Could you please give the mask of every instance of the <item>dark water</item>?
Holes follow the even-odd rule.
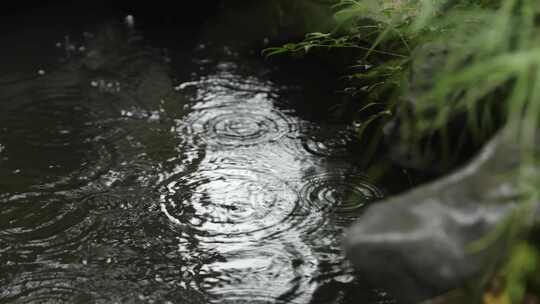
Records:
[[[375,181],[357,164],[359,147],[354,143],[354,132],[349,125],[319,120],[314,105],[336,97],[313,84],[317,74],[299,78],[292,67],[275,65],[253,54],[240,53],[226,43],[200,40],[182,49],[161,49],[142,39],[139,33],[120,25],[101,25],[66,36],[61,30],[32,28],[7,40],[14,48],[2,50],[4,72],[0,76],[0,303],[391,303],[384,291],[362,283],[361,274],[354,274],[341,253],[340,233],[367,205],[385,196],[384,180]]]

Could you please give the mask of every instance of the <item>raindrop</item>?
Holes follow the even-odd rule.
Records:
[[[130,28],[134,28],[135,24],[135,20],[133,15],[127,15],[125,18],[125,24]]]

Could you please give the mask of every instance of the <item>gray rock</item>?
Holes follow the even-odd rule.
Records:
[[[499,132],[468,165],[449,176],[372,206],[354,223],[345,236],[345,246],[348,257],[361,273],[374,283],[386,288],[397,298],[405,303],[414,303],[460,286],[467,280],[480,274],[497,259],[503,257],[504,250],[501,243],[493,242],[484,249],[472,252],[470,244],[485,237],[505,218],[518,203],[516,181],[511,175],[511,171],[518,168],[520,154],[515,133],[506,128]]]

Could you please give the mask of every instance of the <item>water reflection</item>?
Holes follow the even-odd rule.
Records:
[[[330,159],[352,157],[348,146],[354,137],[346,127],[333,125],[329,131],[295,116],[294,101],[287,99],[283,89],[264,78],[242,75],[246,68],[233,62],[219,63],[214,68],[206,66],[211,73],[177,85],[177,91],[188,90],[194,98],[189,107],[193,110],[183,119],[177,120],[176,132],[205,144],[204,156],[194,173],[182,174],[164,182],[159,189],[162,212],[176,225],[181,233],[196,235],[198,246],[219,254],[219,261],[205,265],[204,269],[209,276],[205,277],[203,286],[218,303],[309,303],[318,284],[353,271],[344,264],[339,245],[339,235],[345,218],[351,219],[367,204],[381,198],[383,194],[367,177],[354,170],[354,164],[345,162],[347,169],[334,168]]]
[[[157,50],[138,44],[139,39],[108,29],[86,37],[83,54],[73,56],[42,78],[3,85],[0,101],[2,125],[0,132],[0,220],[1,302],[187,303],[316,303],[321,288],[339,280],[345,287],[356,280],[341,253],[339,240],[342,228],[368,204],[382,197],[383,193],[354,163],[350,147],[355,138],[348,127],[306,121],[296,109],[296,103],[306,102],[289,92],[299,87],[273,83],[270,76],[272,68],[256,60],[243,58],[229,49],[206,47],[192,50],[191,71],[173,71]],[[377,303],[380,298],[369,298],[376,292],[365,287],[370,303]]]

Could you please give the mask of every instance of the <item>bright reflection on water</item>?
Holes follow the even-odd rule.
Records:
[[[355,164],[349,145],[354,140],[353,131],[345,126],[308,122],[295,109],[295,104],[305,102],[301,96],[311,88],[272,82],[269,73],[275,70],[252,58],[246,59],[231,51],[217,46],[200,47],[189,53],[193,60],[177,72],[159,50],[140,46],[134,38],[112,27],[70,39],[81,52],[67,55],[61,47],[58,55],[64,62],[50,71],[17,78],[6,74],[0,92],[0,302],[131,303],[331,303],[382,303],[387,300],[384,294],[359,283],[343,259],[339,241],[341,230],[368,204],[383,197],[383,193]]]

